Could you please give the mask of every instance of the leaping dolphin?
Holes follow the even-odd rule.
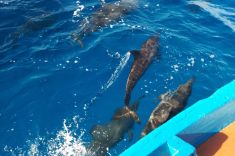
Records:
[[[149,133],[153,130],[161,125],[178,113],[181,111],[182,111],[186,104],[187,100],[191,93],[192,87],[192,85],[194,78],[189,79],[186,83],[179,86],[176,90],[172,92],[168,92],[164,94],[160,95],[160,97],[159,97],[161,101],[157,107],[155,108],[151,114],[149,119],[144,129],[141,134],[141,137],[143,137]]]
[[[159,50],[159,38],[157,37],[151,37],[143,44],[141,50],[133,50],[129,52],[134,55],[134,61],[132,65],[131,70],[128,77],[126,85],[126,90],[125,101],[125,105],[128,105],[130,100],[131,94],[131,92],[138,81],[144,73],[148,67],[152,62],[154,58],[157,54]]]
[[[107,149],[112,147],[118,143],[124,136],[128,131],[129,137],[131,137],[131,129],[133,126],[135,122],[140,123],[140,120],[136,113],[137,108],[138,110],[139,100],[133,104],[133,105],[129,106],[125,106],[120,109],[116,111],[110,122],[104,125],[99,125],[95,126],[91,132],[93,139],[88,148],[88,151],[89,155],[99,156],[103,156],[107,154]]]

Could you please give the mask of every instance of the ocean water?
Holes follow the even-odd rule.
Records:
[[[135,125],[133,129],[134,135],[133,140],[129,141],[127,136],[113,148],[108,151],[109,155],[117,155],[140,139],[140,133],[151,112],[156,106],[155,101],[160,102],[157,98],[160,94],[176,89],[178,85],[188,80],[193,74],[196,78],[191,96],[188,101],[187,107],[199,100],[207,97],[220,87],[234,79],[235,75],[235,2],[227,0],[223,1],[215,0],[208,1],[196,0],[192,1],[180,0],[132,0],[137,7],[119,20],[85,37],[83,49],[71,40],[70,34],[81,27],[82,20],[88,17],[104,3],[115,2],[106,0],[101,1],[97,0],[38,0],[34,1],[26,0],[0,0],[0,143],[0,156],[23,155],[31,155],[35,156],[48,155],[86,155],[86,147],[91,140],[90,129],[97,124],[103,124],[109,122],[116,109],[123,106],[125,91],[125,84],[133,59],[127,51],[140,48],[143,42],[153,35],[160,34],[160,57],[156,58],[134,89],[132,93],[132,101],[145,94],[137,113],[142,121],[141,125]]]

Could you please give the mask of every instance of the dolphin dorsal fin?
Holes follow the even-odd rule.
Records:
[[[128,51],[134,56],[134,60],[135,59],[140,56],[141,52],[140,54],[140,50],[130,50],[132,51]]]

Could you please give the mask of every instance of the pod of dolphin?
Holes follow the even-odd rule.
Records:
[[[111,121],[103,125],[95,125],[91,132],[93,139],[87,149],[89,155],[103,156],[107,154],[108,149],[114,147],[123,137],[127,132],[130,140],[132,137],[131,129],[136,121],[139,125],[141,122],[136,112],[138,108],[141,97],[137,101],[130,105],[129,102],[131,97],[131,93],[138,81],[143,75],[144,73],[151,64],[153,60],[159,53],[159,34],[151,37],[144,42],[140,50],[134,50],[128,51],[133,55],[134,59],[126,84],[126,92],[124,100],[124,106],[118,109],[114,114]],[[165,93],[159,96],[160,102],[152,112],[140,136],[143,137],[164,123],[178,113],[183,110],[191,93],[194,77],[193,77],[185,83],[180,85],[176,90]],[[104,3],[101,8],[92,14],[88,20],[82,21],[82,27],[71,34],[71,38],[82,47],[85,45],[82,43],[83,38],[91,33],[96,31],[120,19],[124,15],[128,13],[136,7],[132,0],[121,0],[120,2],[112,3]],[[54,22],[49,14],[48,16],[41,18],[44,20],[35,21],[31,20],[23,26],[21,31],[18,31],[12,34],[13,39],[17,39],[24,31],[33,29],[41,29],[50,25]]]
[[[132,137],[132,129],[135,122],[137,122],[139,125],[141,122],[136,112],[138,108],[141,97],[137,101],[130,105],[129,102],[131,97],[131,93],[138,81],[150,65],[155,57],[159,54],[159,34],[151,37],[144,42],[140,50],[133,50],[129,51],[134,58],[129,75],[127,79],[126,86],[126,92],[124,100],[124,106],[118,109],[114,114],[111,120],[107,123],[103,125],[98,125],[94,126],[91,132],[93,139],[87,149],[89,155],[101,156],[105,156],[109,148],[111,148],[121,141],[127,132],[130,140]],[[191,93],[192,87],[193,77],[184,84],[181,84],[175,91],[171,91],[161,95],[160,98],[160,102],[151,114],[140,136],[143,137],[159,126],[164,123],[178,113],[183,110]],[[114,4],[108,3],[104,4],[98,11],[94,12],[91,16],[87,21],[83,20],[83,27],[78,31],[71,34],[72,39],[76,42],[82,47],[84,46],[82,39],[87,35],[98,30],[103,27],[119,19],[124,15],[130,12],[134,7],[131,3],[126,2],[122,1]]]
[[[131,92],[138,81],[144,73],[151,63],[159,51],[159,41],[158,37],[151,37],[142,45],[142,49],[140,51],[136,50],[130,51],[134,57],[134,61],[131,68],[126,84],[126,93],[124,102],[124,106],[114,113],[113,117],[109,123],[102,125],[97,125],[92,129],[91,134],[94,137],[88,148],[89,155],[103,156],[107,154],[107,149],[111,148],[121,140],[127,132],[130,140],[132,136],[131,130],[135,122],[141,123],[139,118],[135,111],[137,111],[140,99],[139,99],[133,104],[129,106],[129,101],[131,96]],[[161,125],[178,113],[183,110],[191,93],[194,77],[193,77],[185,83],[180,85],[176,90],[168,92],[163,94],[159,97],[161,101],[153,111],[142,132],[140,137],[143,137],[149,133],[153,130]]]

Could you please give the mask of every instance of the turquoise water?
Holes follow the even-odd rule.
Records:
[[[141,101],[138,113],[142,121],[142,125],[134,125],[134,139],[130,143],[126,137],[116,146],[108,152],[115,156],[127,148],[139,139],[140,133],[151,112],[156,105],[153,101],[159,95],[175,88],[181,83],[183,83],[193,75],[196,76],[192,94],[188,102],[188,106],[201,99],[209,96],[218,88],[234,79],[235,55],[234,43],[235,39],[235,2],[229,1],[204,1],[162,0],[153,1],[153,0],[134,1],[137,7],[119,20],[97,31],[86,36],[83,41],[85,46],[82,48],[71,40],[70,34],[81,27],[81,21],[100,7],[101,1],[88,1],[54,0],[50,1],[42,0],[35,1],[17,0],[2,0],[0,4],[0,108],[0,155],[68,155],[67,151],[72,155],[83,155],[91,139],[90,130],[94,125],[108,122],[116,109],[122,106],[125,93],[125,83],[134,57],[127,55],[127,51],[140,48],[143,42],[156,33],[160,33],[160,58],[155,60],[136,86],[132,94],[132,101],[145,94],[145,98]],[[31,21],[37,25],[26,25]]]

